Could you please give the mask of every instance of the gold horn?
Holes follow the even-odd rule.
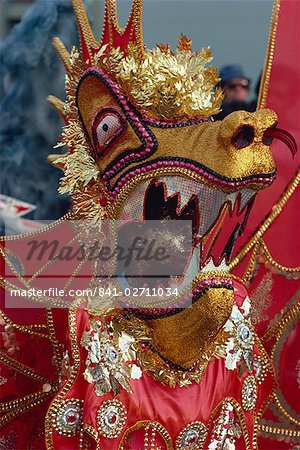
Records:
[[[52,42],[60,58],[64,65],[67,72],[68,72],[71,70],[70,63],[70,54],[66,48],[61,40],[57,37],[55,37]]]
[[[91,59],[93,55],[92,50],[96,50],[99,49],[99,44],[96,40],[93,34],[85,9],[83,5],[82,0],[72,0],[72,2],[76,17],[81,45],[81,49],[85,62],[87,58]]]

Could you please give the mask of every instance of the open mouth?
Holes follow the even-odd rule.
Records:
[[[120,219],[128,223],[123,231],[127,236],[130,224],[143,221],[160,221],[164,223],[174,223],[172,239],[168,241],[167,236],[168,232],[162,228],[160,234],[156,239],[161,239],[162,245],[167,245],[170,252],[169,265],[156,263],[157,276],[149,276],[151,269],[145,265],[138,262],[135,267],[130,268],[131,274],[135,269],[138,276],[134,277],[125,269],[123,274],[129,287],[165,289],[177,287],[181,293],[190,287],[195,285],[195,278],[210,272],[220,272],[220,275],[227,271],[229,262],[237,239],[242,233],[246,224],[256,191],[252,189],[245,188],[236,192],[226,193],[216,189],[179,176],[164,176],[143,182],[133,192],[124,206]],[[175,244],[181,241],[184,250]],[[188,233],[182,224],[188,224]],[[145,231],[144,238],[149,237]]]

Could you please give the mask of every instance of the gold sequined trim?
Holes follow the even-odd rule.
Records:
[[[228,403],[232,405],[238,417],[239,422],[241,427],[246,446],[244,450],[255,450],[258,448],[255,446],[250,446],[250,441],[247,426],[242,407],[237,400],[231,397],[227,397],[218,404],[214,409],[210,417],[209,423],[207,426],[208,429],[210,429],[214,419],[219,412],[222,407]],[[255,416],[254,424],[253,443],[257,442],[256,441],[256,432],[257,428],[256,421],[256,416]]]
[[[142,420],[144,421],[139,421],[134,425],[128,428],[124,434],[118,448],[118,450],[124,450],[124,444],[125,440],[130,432],[132,432],[141,428],[152,428],[160,434],[164,440],[164,441],[166,445],[166,450],[174,450],[171,437],[166,429],[159,422],[148,420]]]
[[[275,50],[275,45],[277,29],[279,20],[280,4],[280,0],[273,0],[273,7],[269,35],[269,39],[264,66],[260,87],[258,98],[258,108],[265,108],[266,104],[266,100],[268,92],[270,78],[272,66]]]
[[[32,379],[45,383],[49,383],[49,380],[45,377],[37,373],[36,371],[12,358],[7,355],[2,351],[0,353],[0,362],[1,362],[10,368]]]
[[[15,403],[10,403],[9,406],[14,406],[13,409],[10,409],[9,412],[0,418],[0,427],[5,425],[19,415],[39,405],[52,396],[54,392],[46,392],[40,391],[35,393],[19,399],[12,401]],[[6,407],[9,405],[5,404],[4,406]]]
[[[262,236],[267,230],[270,226],[281,213],[284,207],[297,188],[300,182],[300,171],[297,171],[292,181],[288,184],[287,188],[282,195],[278,201],[274,205],[271,211],[267,217],[260,226],[253,236],[231,262],[229,265],[229,269],[232,271],[245,257],[254,246],[258,243]]]
[[[260,262],[264,262],[265,266],[270,269],[273,273],[283,275],[287,277],[287,278],[298,279],[300,276],[300,267],[292,267],[294,268],[284,266],[274,260],[266,244],[263,240],[264,239],[260,239],[259,243],[261,248],[260,257],[259,255]]]
[[[299,293],[295,295],[294,300],[295,303],[291,305],[289,309],[286,309],[280,320],[270,327],[267,330],[263,336],[262,339],[263,342],[267,342],[275,336],[276,336],[276,341],[273,348],[273,353],[276,344],[280,338],[286,327],[290,322],[297,318],[300,313],[300,295]]]
[[[300,438],[300,430],[285,428],[274,426],[270,426],[266,424],[259,424],[258,427],[259,434],[268,436],[269,435],[273,435],[281,437],[283,437]]]
[[[69,325],[70,331],[71,351],[73,362],[70,375],[66,381],[62,388],[51,404],[46,414],[45,423],[45,432],[46,446],[47,450],[54,450],[52,438],[53,429],[52,426],[52,419],[53,415],[61,403],[65,398],[72,387],[76,379],[79,369],[80,365],[80,361],[79,348],[77,340],[76,317],[76,310],[69,310]]]
[[[220,358],[225,356],[225,345],[229,335],[225,332],[220,332],[212,344],[203,353],[198,361],[188,370],[183,370],[175,369],[152,348],[151,343],[153,339],[153,330],[148,326],[146,322],[134,316],[130,316],[129,319],[123,319],[121,320],[117,312],[112,321],[112,327],[116,332],[120,333],[124,331],[134,338],[136,342],[137,361],[143,372],[149,375],[155,380],[163,384],[173,387],[177,385],[182,386],[188,386],[193,382],[200,383],[202,379],[206,366],[212,357]]]
[[[19,240],[25,238],[27,238],[47,232],[52,230],[63,222],[67,220],[71,220],[74,218],[73,215],[72,211],[70,211],[67,213],[59,219],[56,220],[52,222],[48,225],[36,230],[25,233],[22,233],[15,235],[0,236],[0,242],[3,241],[14,241]]]

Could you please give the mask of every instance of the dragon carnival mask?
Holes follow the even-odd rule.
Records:
[[[105,219],[142,221],[147,220],[188,220],[192,222],[193,244],[192,254],[185,270],[192,282],[193,317],[186,311],[184,298],[158,309],[137,310],[137,314],[148,318],[156,334],[156,344],[161,353],[185,367],[189,367],[199,352],[214,337],[229,317],[233,302],[233,290],[232,279],[227,267],[236,238],[243,232],[255,194],[271,184],[275,178],[276,170],[270,149],[273,137],[281,138],[295,153],[295,142],[289,134],[277,128],[277,117],[274,111],[265,109],[254,112],[236,111],[217,123],[210,117],[221,109],[222,93],[217,85],[220,80],[216,68],[206,66],[213,59],[209,48],[194,53],[191,48],[191,41],[181,34],[175,53],[166,45],[159,45],[153,50],[145,49],[142,38],[141,20],[142,0],[134,0],[128,22],[124,29],[119,28],[115,0],[106,0],[104,29],[100,43],[94,38],[81,0],[73,0],[81,42],[80,50],[73,48],[71,55],[57,38],[54,43],[67,71],[66,82],[67,101],[63,102],[53,97],[49,99],[63,117],[65,125],[59,146],[70,148],[65,155],[50,155],[49,160],[64,171],[59,190],[72,196],[74,217],[99,223]],[[178,351],[179,345],[169,346],[168,335],[180,326],[189,330],[190,354],[181,355]]]

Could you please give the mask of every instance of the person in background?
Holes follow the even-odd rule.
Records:
[[[220,76],[221,80],[220,84],[224,92],[224,99],[221,108],[221,112],[214,116],[214,120],[221,120],[233,111],[242,110],[250,111],[251,112],[255,110],[255,106],[249,101],[250,83],[250,79],[246,77],[241,66],[237,65],[228,65],[223,67],[220,71]]]

